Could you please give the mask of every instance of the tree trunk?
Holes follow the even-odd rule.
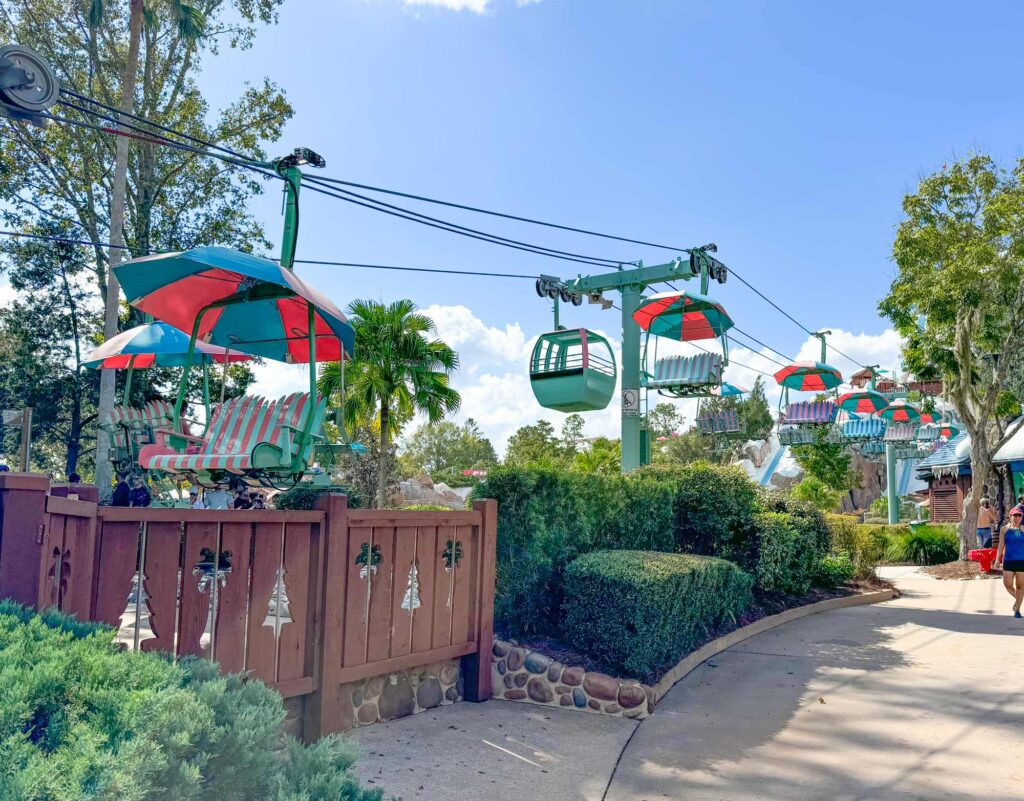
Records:
[[[977,547],[976,530],[983,485],[991,486],[993,471],[992,453],[990,446],[987,426],[983,425],[976,430],[977,437],[972,436],[971,469],[971,485],[964,499],[964,506],[959,528],[961,559],[966,560],[968,551]]]
[[[381,509],[385,508],[387,499],[387,465],[389,457],[389,404],[382,398],[381,402],[378,468],[377,507]]]
[[[122,261],[123,233],[126,203],[129,138],[122,136],[117,139],[111,197],[107,289],[105,302],[104,335],[107,340],[117,334],[120,291],[113,269]],[[143,0],[130,0],[129,40],[126,66],[122,77],[120,111],[133,112],[143,16]],[[109,439],[97,434],[96,483],[103,495],[108,491],[112,483],[112,471],[109,456]],[[115,400],[115,370],[102,369],[98,407],[98,423],[108,419]]]

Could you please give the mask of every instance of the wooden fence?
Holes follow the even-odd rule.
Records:
[[[344,696],[346,683],[450,659],[461,658],[467,700],[485,700],[491,696],[489,658],[492,645],[496,502],[481,501],[465,512],[408,512],[347,510],[344,495],[324,496],[315,511],[138,509],[97,506],[95,502],[50,494],[45,477],[0,473],[0,594],[39,608],[55,607],[84,619],[101,621],[118,629],[117,638],[128,647],[216,659],[224,671],[244,671],[265,681],[287,698],[302,697],[305,736],[308,740],[345,727],[351,717],[351,699]]]

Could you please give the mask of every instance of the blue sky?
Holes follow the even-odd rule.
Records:
[[[1019,31],[1024,29],[1024,12],[1007,3],[676,2],[591,0],[285,0],[279,25],[260,31],[253,48],[206,58],[202,82],[214,106],[230,100],[246,81],[268,75],[284,87],[297,111],[278,147],[310,146],[327,158],[327,174],[675,245],[719,244],[719,257],[807,325],[838,330],[839,348],[857,358],[895,362],[898,344],[875,310],[894,272],[889,253],[902,197],[922,175],[971,150],[985,150],[1007,163],[1018,155],[1024,112],[1020,97]],[[301,273],[342,305],[356,297],[411,298],[432,312],[463,358],[464,407],[500,444],[512,429],[539,416],[526,382],[525,353],[532,337],[551,326],[550,313],[529,282],[303,267]],[[299,257],[573,276],[580,267],[447,234],[309,193],[305,194]],[[608,258],[668,261],[673,253],[413,205],[418,210],[531,242]],[[735,280],[714,291],[742,328],[790,356],[813,354],[805,334]],[[619,334],[618,314],[584,306],[562,321]],[[281,199],[275,193],[253,206],[276,240]],[[589,433],[614,433],[618,407],[588,417]],[[289,379],[279,369],[261,374],[261,387],[271,392]],[[778,367],[738,350],[735,358],[765,370]],[[732,379],[749,384],[755,374],[736,369]],[[852,365],[837,356],[834,364],[848,373]]]

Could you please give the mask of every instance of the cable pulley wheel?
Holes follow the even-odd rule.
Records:
[[[0,100],[19,109],[30,112],[38,112],[45,111],[57,101],[60,89],[59,81],[42,57],[30,49],[21,45],[5,45],[0,48],[0,64],[6,60],[9,66],[26,71],[29,80],[27,84],[0,89]]]

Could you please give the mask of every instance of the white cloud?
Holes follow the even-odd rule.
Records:
[[[456,11],[468,10],[475,13],[482,14],[486,12],[491,0],[403,0],[404,4],[408,6],[436,6],[445,8]]]
[[[483,14],[487,12],[493,7],[495,0],[403,0],[404,6],[431,6],[445,8],[454,11],[468,11],[478,14]],[[515,0],[515,5],[520,8],[539,4],[542,0]]]

